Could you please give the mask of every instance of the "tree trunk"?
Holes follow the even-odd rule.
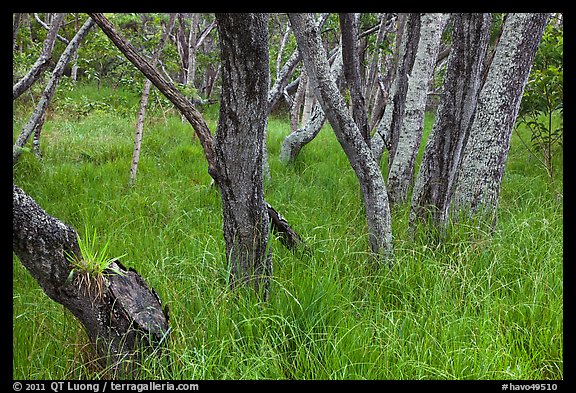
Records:
[[[357,42],[358,40],[358,15],[351,13],[341,13],[339,17],[340,21],[342,42],[343,72],[350,94],[350,98],[352,110],[352,116],[358,128],[366,143],[370,146],[370,131],[368,123],[367,107],[362,89],[360,70],[360,61]]]
[[[311,85],[309,78],[307,80],[306,87],[304,91],[303,104],[302,112],[300,120],[300,124],[305,124],[309,122],[311,117],[314,105],[316,101],[316,98],[314,94],[313,88]]]
[[[128,372],[135,371],[136,363],[144,354],[139,350],[148,346],[155,346],[164,341],[168,331],[168,321],[167,310],[163,311],[158,296],[134,269],[125,269],[118,261],[112,262],[110,267],[122,273],[118,274],[110,270],[99,276],[87,275],[84,280],[77,280],[81,272],[75,272],[73,278],[68,280],[72,267],[65,254],[69,254],[81,257],[76,230],[46,213],[34,200],[14,184],[13,189],[13,250],[21,262],[51,299],[63,305],[82,323],[103,367],[110,367],[115,372]],[[93,285],[87,286],[88,279]]]
[[[133,185],[135,181],[138,168],[144,124],[148,99],[152,82],[147,78],[144,83],[138,115],[134,140],[134,146],[131,164],[130,173],[129,186]],[[155,52],[152,57],[151,61],[153,66],[155,67],[164,46],[167,38],[174,25],[176,15],[175,13],[171,13],[166,29],[161,37]]]
[[[192,13],[190,16],[190,27],[188,43],[188,55],[186,75],[186,84],[194,89],[194,84],[196,68],[196,62],[197,40],[197,27],[199,22],[200,14],[196,13]]]
[[[426,221],[430,219],[437,227],[441,227],[446,219],[453,189],[453,181],[460,163],[461,153],[468,137],[470,123],[476,108],[480,86],[480,77],[488,46],[491,22],[491,17],[489,13],[478,14],[455,14],[451,50],[449,55],[442,95],[431,134],[428,139],[413,191],[410,221],[412,225],[417,218]]]
[[[222,162],[222,157],[233,156],[232,150],[238,150],[240,155],[235,160],[242,160],[241,156],[245,158],[251,153],[241,152],[243,146],[253,154],[246,161],[247,168],[255,171],[254,176],[258,176],[257,169],[251,169],[254,165],[261,166],[262,158],[258,162],[258,146],[262,146],[263,141],[260,127],[266,127],[261,125],[247,124],[246,128],[230,129],[226,128],[227,123],[232,127],[242,125],[247,121],[249,116],[254,116],[253,120],[259,122],[260,111],[267,111],[266,96],[263,102],[258,103],[263,106],[255,108],[253,103],[245,100],[260,100],[258,89],[262,88],[262,75],[253,75],[254,70],[262,70],[263,62],[253,61],[261,57],[244,59],[248,64],[239,64],[235,67],[229,66],[227,72],[242,71],[242,77],[234,76],[235,82],[239,84],[237,91],[229,89],[233,86],[227,86],[227,94],[231,96],[225,99],[234,104],[231,108],[225,108],[226,105],[221,105],[221,116],[226,122],[218,125],[219,129],[223,132],[217,134],[217,139],[224,141],[232,137],[239,145],[233,145],[226,147],[218,146],[207,125],[202,116],[194,107],[190,101],[160,75],[158,71],[144,58],[140,55],[132,45],[117,33],[110,21],[100,13],[90,13],[90,15],[121,52],[166,96],[187,119],[195,131],[202,147],[208,166],[208,172],[220,189],[223,202],[223,206],[232,207],[230,202],[225,202],[224,197],[233,202],[235,190],[225,191],[233,185],[236,185],[237,181],[230,180],[236,169],[227,167],[238,161],[230,163]],[[259,190],[255,189],[249,197],[253,199],[237,200],[240,211],[246,212],[243,207],[249,200],[251,205],[258,206]],[[257,48],[263,43],[257,33],[251,30],[253,39],[258,41],[244,43],[260,56],[262,52]],[[235,40],[241,40],[243,34],[235,34],[233,41],[224,45],[230,45],[223,56],[239,56],[236,52],[230,52],[234,47]],[[241,111],[250,111],[243,106],[256,111],[252,114],[248,113],[246,118],[240,119],[234,119],[235,113],[244,113]],[[268,227],[262,225],[263,221],[258,223],[258,228],[266,227],[266,231],[257,236],[268,236]],[[246,180],[251,184],[258,184],[259,180],[255,178]],[[251,214],[255,216],[262,215],[258,209]],[[246,138],[234,138],[236,133]],[[261,253],[253,261],[260,261]],[[247,222],[240,216],[242,225]],[[273,228],[282,232],[285,228]],[[246,272],[246,277],[255,272]],[[262,260],[263,265],[258,268],[267,267]],[[235,50],[244,50],[241,46]],[[234,217],[235,213],[230,213],[230,217]],[[247,68],[252,70],[247,74]],[[257,23],[253,23],[258,26],[264,28]],[[248,231],[257,232],[248,228]],[[228,20],[232,17],[224,17]],[[239,79],[246,77],[244,81]],[[266,292],[266,286],[262,289]],[[242,190],[247,188],[243,185]],[[265,89],[267,94],[267,84]],[[263,209],[267,208],[263,204]],[[271,224],[275,224],[274,219]],[[246,230],[242,228],[238,231]],[[255,251],[259,252],[260,248]]]
[[[314,107],[311,115],[307,122],[303,127],[288,135],[282,143],[279,155],[279,161],[285,164],[294,162],[302,147],[315,138],[325,122],[326,116],[320,104],[317,103]],[[343,63],[342,52],[339,50],[331,67],[332,78],[336,81],[339,79],[342,73]]]
[[[88,19],[70,42],[60,57],[36,107],[29,120],[22,130],[13,148],[13,165],[17,162],[19,157],[22,153],[22,149],[28,140],[32,132],[38,128],[42,127],[46,110],[55,92],[57,85],[66,65],[78,48],[80,43],[88,33],[94,22],[90,17]]]
[[[223,226],[228,260],[231,272],[231,288],[236,287],[240,283],[248,284],[258,291],[262,290],[267,299],[272,265],[271,252],[268,248],[269,228],[269,220],[267,208],[264,201],[262,165],[268,112],[268,97],[269,75],[267,14],[257,14],[216,14],[220,39],[222,70],[222,87],[220,111],[216,135],[216,156],[221,164],[222,178],[219,183],[223,207]]]
[[[463,160],[458,172],[451,210],[455,213],[462,211],[472,214],[477,213],[484,217],[492,219],[492,225],[495,225],[498,198],[513,129],[523,93],[542,34],[550,14],[546,13],[514,13],[507,16],[504,28],[485,82],[480,94],[475,115],[471,127],[469,138],[463,153]]]
[[[13,101],[17,98],[31,86],[38,78],[49,64],[52,54],[57,33],[66,16],[66,13],[58,13],[54,19],[45,39],[41,53],[38,59],[25,76],[16,83],[13,87]]]
[[[279,100],[287,84],[289,79],[293,73],[301,59],[301,55],[297,48],[291,55],[281,70],[278,71],[276,80],[270,89],[267,100],[268,102],[268,113],[271,113],[273,109]]]
[[[409,186],[412,181],[416,156],[418,152],[422,135],[427,94],[429,82],[431,78],[438,52],[441,35],[446,21],[446,14],[438,14],[427,13],[421,15],[420,37],[414,63],[411,71],[408,76],[408,82],[403,119],[398,138],[398,143],[395,150],[393,159],[388,171],[388,190],[391,205],[403,202],[407,196]]]
[[[392,263],[393,253],[390,214],[385,184],[379,167],[353,119],[348,112],[345,102],[337,87],[336,83],[331,77],[327,56],[322,44],[318,27],[309,14],[289,14],[290,21],[310,79],[316,95],[358,179],[364,202],[366,214],[371,250],[378,260]]]
[[[403,122],[404,110],[408,85],[408,75],[411,71],[413,66],[420,34],[420,13],[411,13],[409,14],[399,14],[398,19],[397,45],[398,51],[398,58],[396,64],[395,76],[389,96],[390,98],[386,106],[380,122],[372,139],[371,145],[373,154],[377,162],[380,162],[385,147],[389,150],[388,163],[388,167],[391,167],[396,150],[400,128]]]
[[[298,130],[300,122],[300,114],[304,99],[304,95],[307,88],[308,78],[305,69],[303,69],[300,74],[297,88],[290,110],[290,125],[291,133],[295,132]]]

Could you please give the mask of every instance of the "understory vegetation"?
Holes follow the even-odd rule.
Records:
[[[394,267],[375,267],[369,263],[367,231],[358,182],[329,124],[304,148],[294,164],[286,167],[278,162],[279,147],[290,129],[288,116],[277,115],[268,121],[268,143],[271,178],[265,185],[266,198],[304,239],[311,252],[293,254],[273,239],[273,274],[269,301],[264,302],[250,290],[229,291],[220,198],[207,172],[207,163],[190,125],[152,93],[145,129],[136,185],[127,187],[139,95],[89,84],[60,88],[43,126],[41,141],[42,161],[26,150],[13,169],[13,180],[50,214],[73,226],[81,236],[93,235],[109,255],[123,255],[122,263],[137,270],[169,306],[171,332],[166,344],[166,356],[144,359],[138,378],[151,379],[563,379],[563,260],[562,147],[554,155],[554,182],[514,133],[500,196],[497,227],[493,233],[470,222],[450,224],[441,242],[425,226],[411,234],[408,227],[409,202],[393,209]],[[99,367],[80,323],[62,306],[49,299],[15,256],[13,260],[13,379],[84,379],[114,377]],[[16,139],[33,106],[27,99],[14,103],[13,134]],[[204,107],[204,115],[213,132],[216,126],[217,107]],[[433,125],[433,113],[426,114],[425,137]],[[518,128],[528,139],[529,130]]]

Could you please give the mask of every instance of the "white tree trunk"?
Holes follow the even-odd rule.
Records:
[[[147,78],[144,83],[138,115],[134,140],[134,146],[131,164],[129,184],[131,187],[135,181],[138,168],[144,124],[147,104],[152,82]],[[151,59],[152,66],[155,67],[166,41],[166,40],[172,29],[175,21],[176,15],[175,13],[171,13],[166,29],[161,37],[157,48]]]
[[[312,113],[307,123],[303,125],[303,127],[289,134],[282,143],[279,155],[279,161],[286,164],[294,161],[302,148],[304,146],[312,140],[314,139],[324,124],[326,119],[326,116],[320,104],[316,103],[314,106]],[[332,78],[336,81],[342,76],[343,64],[342,52],[339,50],[331,67]],[[302,75],[305,75],[304,71]]]
[[[393,257],[393,249],[390,213],[386,188],[378,163],[374,160],[371,151],[349,113],[344,99],[340,93],[335,81],[331,77],[327,56],[322,44],[319,29],[309,14],[289,14],[290,21],[312,85],[317,98],[321,105],[358,179],[365,207],[371,250],[378,260],[392,263]]]
[[[420,38],[413,67],[408,77],[408,86],[403,121],[398,138],[398,143],[393,160],[388,173],[388,190],[391,204],[401,203],[406,199],[409,186],[413,177],[415,161],[421,141],[424,119],[424,115],[429,82],[431,78],[438,52],[441,35],[447,19],[447,14],[435,13],[426,13],[421,16]]]
[[[471,215],[477,212],[488,218],[495,224],[497,202],[510,143],[510,139],[523,93],[541,37],[549,16],[547,13],[514,13],[507,16],[504,28],[485,82],[481,90],[475,115],[471,126],[470,135],[463,153],[463,160],[458,173],[452,204],[452,212],[466,211]]]

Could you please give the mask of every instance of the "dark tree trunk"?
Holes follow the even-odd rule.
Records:
[[[242,126],[249,120],[254,120],[254,124],[245,124],[252,132],[264,132],[259,127],[266,127],[256,123],[260,122],[260,110],[267,111],[266,94],[263,102],[259,102],[262,107],[254,108],[254,103],[245,100],[259,100],[262,81],[262,75],[257,76],[252,75],[244,81],[238,80],[233,82],[240,85],[237,90],[227,87],[230,97],[226,98],[234,105],[231,109],[224,108],[225,114],[221,114],[226,122],[220,125],[221,135],[217,138],[223,143],[229,138],[234,139],[234,132],[243,135],[246,139],[236,138],[233,145],[228,147],[216,146],[217,142],[212,135],[206,122],[190,101],[170,83],[166,81],[150,63],[138,53],[132,45],[117,33],[112,24],[101,13],[91,13],[90,15],[117,47],[176,107],[187,119],[194,129],[203,149],[208,166],[208,172],[221,191],[238,184],[230,179],[236,169],[228,167],[235,162],[226,163],[221,160],[230,155],[233,149],[240,150],[244,147],[250,150],[240,156],[246,158],[248,154],[252,154],[247,161],[255,161],[261,153],[257,150],[262,146],[263,141],[262,134],[252,134],[242,128],[232,128],[236,126]],[[246,75],[247,68],[253,67],[251,73],[262,68],[264,63],[254,58],[248,58],[246,64],[239,64],[235,66]],[[222,193],[223,208],[235,208],[232,204],[223,200],[227,198],[231,201],[235,198],[233,190]],[[243,119],[234,119],[235,113],[243,113],[242,104],[257,111]],[[254,39],[258,38],[257,42],[249,43],[252,50],[261,55],[261,39],[256,32],[252,32]],[[240,204],[250,203],[255,206],[259,206],[257,201],[260,197],[260,190],[253,190],[249,197],[257,198],[253,200],[241,200]],[[261,253],[254,260],[265,264],[258,268],[264,268],[269,260],[261,261]],[[257,184],[260,180],[256,178],[247,180],[252,184]],[[231,72],[237,69],[231,65],[226,72]],[[261,216],[261,210],[257,210],[252,215]],[[238,54],[225,52],[226,57]],[[283,228],[279,227],[273,229],[283,232]],[[268,230],[266,225],[266,235],[257,235],[262,237],[267,236]],[[258,228],[263,228],[262,223],[258,222]],[[248,222],[242,218],[239,222],[244,223]],[[233,39],[241,39],[237,34]],[[259,158],[259,167],[263,159]],[[272,220],[273,228],[276,221]],[[234,45],[233,42],[224,45]],[[253,172],[256,177],[259,172]],[[262,204],[262,209],[267,208]],[[254,165],[253,162],[246,165]],[[267,84],[265,89],[267,94]]]
[[[470,215],[478,213],[492,221],[492,225],[495,225],[498,198],[513,129],[523,93],[541,37],[550,14],[546,13],[512,13],[506,18],[505,25],[484,84],[481,90],[468,141],[464,149],[462,162],[458,172],[451,209],[455,213],[463,211]]]
[[[247,283],[258,291],[262,290],[267,297],[272,266],[271,253],[268,247],[269,229],[269,220],[267,208],[264,201],[262,164],[264,153],[264,137],[267,124],[269,72],[267,14],[216,14],[220,40],[222,71],[222,87],[220,111],[216,135],[216,157],[220,163],[221,177],[218,183],[220,189],[223,207],[223,226],[228,260],[231,272],[231,286],[235,287],[239,283]]]
[[[88,276],[83,280],[68,279],[73,265],[68,261],[66,254],[81,256],[77,240],[77,233],[73,228],[46,213],[34,200],[18,187],[13,185],[13,251],[49,297],[67,308],[83,325],[101,360],[101,365],[110,367],[114,372],[126,372],[135,370],[136,363],[144,353],[140,351],[143,347],[154,346],[163,341],[168,332],[168,316],[162,309],[160,301],[154,290],[149,287],[138,273],[132,269],[125,269],[118,261],[112,262],[111,267],[123,273],[119,274],[110,271],[100,276]],[[86,279],[95,284],[88,288]],[[75,277],[83,273],[75,272]]]
[[[470,123],[476,107],[480,85],[480,76],[488,45],[491,22],[490,14],[455,14],[451,50],[449,55],[442,95],[431,134],[428,139],[413,191],[410,221],[414,223],[417,218],[426,221],[430,219],[436,226],[441,227],[447,217],[455,175],[461,160],[461,153],[468,137]]]

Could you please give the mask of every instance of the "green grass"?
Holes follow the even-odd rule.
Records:
[[[249,289],[236,296],[229,292],[219,195],[210,185],[206,162],[198,142],[192,139],[191,127],[175,116],[148,118],[137,180],[134,188],[127,188],[135,118],[109,110],[94,111],[78,117],[54,110],[43,129],[42,145],[44,160],[40,163],[31,152],[24,152],[13,171],[14,182],[32,196],[48,213],[75,227],[82,237],[87,230],[96,230],[103,247],[106,240],[109,255],[126,254],[122,264],[136,268],[170,308],[172,329],[165,358],[148,358],[143,363],[140,378],[151,379],[563,379],[563,206],[541,167],[529,157],[517,140],[513,139],[502,189],[497,227],[492,237],[469,224],[453,225],[442,244],[430,241],[425,233],[412,238],[408,230],[408,204],[400,206],[392,213],[396,262],[393,268],[374,269],[368,264],[366,226],[357,180],[328,125],[301,153],[293,167],[278,163],[279,146],[290,128],[284,119],[270,119],[268,142],[272,178],[266,185],[266,199],[284,215],[314,251],[309,256],[293,255],[273,239],[274,276],[269,303],[263,303]],[[91,365],[92,356],[82,327],[69,312],[46,296],[15,255],[13,259],[13,379],[55,379],[98,378],[107,375]],[[561,155],[554,187],[562,189]],[[425,136],[433,123],[433,116],[427,116]],[[14,118],[14,135],[18,135],[20,119]],[[209,118],[210,127],[215,130],[215,119]]]

